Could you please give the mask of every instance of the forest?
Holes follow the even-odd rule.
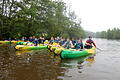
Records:
[[[81,20],[77,18],[77,17],[74,11],[61,0],[0,0],[0,39],[15,38],[20,38],[24,36],[26,37],[33,36],[42,36],[46,38],[49,38],[53,36],[53,37],[57,37],[57,36],[66,38],[68,37],[77,38],[81,38],[85,37],[85,32],[81,26]]]
[[[120,39],[120,29],[118,28],[114,28],[112,29],[108,29],[107,31],[97,32],[96,33],[96,37],[100,38],[113,39]]]

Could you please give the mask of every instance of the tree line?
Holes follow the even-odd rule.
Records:
[[[108,29],[107,31],[97,32],[96,33],[96,37],[102,38],[113,39],[120,39],[120,29],[118,28],[114,28],[112,29]]]
[[[71,10],[70,7],[66,6],[66,4],[61,0],[0,0],[0,38],[2,39],[11,37],[12,38],[19,38],[23,36],[27,37],[32,36],[43,36],[48,38],[53,37],[58,37],[56,36],[67,38],[65,37],[81,38],[85,37],[85,33],[83,29],[80,24],[81,24],[81,21],[77,19],[77,17],[74,11]]]

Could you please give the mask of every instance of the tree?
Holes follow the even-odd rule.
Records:
[[[112,29],[108,29],[107,31],[97,32],[96,35],[97,37],[110,39],[120,39],[120,34],[119,36],[120,32],[120,29],[118,28],[114,28]]]
[[[52,36],[55,37],[59,36],[66,37],[83,37],[85,36],[84,31],[81,26],[81,22],[78,21],[74,11],[71,10],[67,11],[67,8],[65,4],[62,0],[53,0],[55,1],[49,0],[13,0],[3,0],[1,1],[0,2],[0,12],[1,10],[0,19],[0,37],[3,38],[10,38],[8,37],[15,38],[19,38],[23,36],[29,37],[30,36],[43,36],[43,34],[46,34],[46,37],[49,38]]]

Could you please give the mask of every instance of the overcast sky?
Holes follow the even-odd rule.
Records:
[[[90,31],[96,32],[97,31],[108,30],[106,29],[116,27],[120,28],[120,0],[62,0],[68,4],[70,3],[72,8],[72,10],[74,10],[78,17],[81,18],[82,24],[81,24],[84,29]]]

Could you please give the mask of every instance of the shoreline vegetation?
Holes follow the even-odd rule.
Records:
[[[113,39],[120,39],[120,29],[118,28],[115,28],[111,29],[106,30],[108,31],[97,32],[96,31],[95,36],[96,38],[100,38]]]
[[[97,38],[116,39],[120,39],[120,30],[119,28],[109,29],[106,31],[99,32],[93,33],[94,32],[85,31],[81,25],[81,19],[78,19],[78,18],[74,11],[72,10],[70,5],[66,5],[66,3],[61,0],[22,0],[1,0],[0,3],[0,40],[5,40],[11,38],[15,38],[19,39],[23,37],[28,37],[32,36],[41,37],[39,36],[46,38],[46,39],[50,39],[50,37],[55,37],[72,38],[85,38],[89,36],[92,36]]]
[[[56,1],[50,0],[16,0],[1,0],[0,3],[1,3],[0,8],[0,40],[11,38],[20,38],[24,36],[26,37],[35,36],[41,36],[47,38],[54,37],[58,37],[56,36],[67,38],[67,37],[78,38],[84,38],[85,36],[85,32],[81,26],[81,20],[77,18],[76,14],[75,13],[71,8],[70,5],[68,6],[61,0],[54,0]]]

